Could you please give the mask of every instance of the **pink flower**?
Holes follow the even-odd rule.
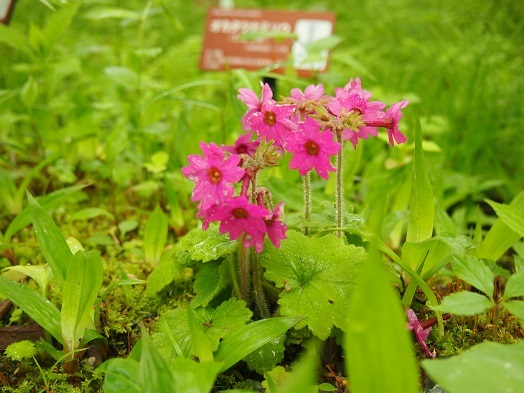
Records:
[[[248,111],[244,115],[241,120],[244,130],[250,130],[249,125],[247,121],[250,116],[254,113],[260,111],[263,103],[270,100],[272,101],[273,94],[269,85],[261,82],[262,92],[262,96],[260,100],[256,93],[249,89],[245,88],[239,88],[239,94],[237,97],[248,106]]]
[[[251,133],[247,133],[240,136],[235,142],[234,146],[222,146],[223,150],[231,153],[240,155],[242,154],[246,154],[253,157],[256,150],[260,144],[259,140],[251,141],[252,135]]]
[[[246,197],[242,196],[238,196],[226,201],[208,216],[209,220],[214,221],[221,221],[220,226],[220,233],[229,233],[231,240],[237,240],[244,232],[246,235],[245,242],[245,246],[249,247],[253,244],[260,244],[260,240],[263,248],[263,239],[267,229],[264,219],[271,213],[268,210],[257,205],[249,203]]]
[[[241,158],[236,154],[224,159],[224,151],[214,143],[207,144],[202,142],[200,145],[205,156],[191,155],[188,158],[190,165],[182,168],[181,172],[187,178],[195,182],[195,186],[191,198],[192,201],[200,201],[199,208],[203,211],[230,198],[234,192],[234,187],[232,183],[237,182],[244,176],[244,170],[238,166]]]
[[[324,95],[324,88],[322,84],[316,85],[312,85],[307,86],[303,93],[299,88],[293,88],[290,92],[291,98],[299,102],[309,100],[320,100]]]
[[[293,114],[295,109],[295,105],[278,105],[274,100],[268,100],[263,103],[260,110],[251,114],[247,120],[249,125],[249,129],[254,131],[258,135],[268,140],[273,140],[276,146],[281,147],[283,146],[289,134],[296,130],[296,123],[290,120],[290,118]]]
[[[265,217],[264,219],[266,226],[266,230],[269,238],[275,248],[280,248],[280,241],[287,238],[286,235],[287,227],[280,219],[284,217],[283,202],[280,202],[275,208],[272,213]],[[254,246],[256,251],[259,253],[263,250],[264,244],[264,236],[260,237],[253,237],[246,239],[245,243],[246,247]]]
[[[289,167],[293,169],[298,169],[300,174],[304,175],[314,167],[318,173],[323,179],[328,179],[328,171],[335,171],[335,169],[331,164],[330,157],[338,153],[341,147],[338,143],[333,141],[333,134],[329,131],[320,132],[318,124],[312,119],[306,118],[305,122],[299,125],[299,131],[291,134],[285,148],[294,154],[290,162]]]
[[[401,109],[407,106],[409,102],[407,99],[398,103],[394,103],[382,115],[378,115],[375,117],[370,116],[365,120],[366,126],[378,127],[382,127],[386,128],[390,145],[394,146],[395,142],[399,144],[406,142],[407,138],[400,132],[398,128],[398,124],[402,116]]]
[[[417,317],[415,313],[411,308],[406,311],[408,322],[407,329],[412,330],[419,344],[423,350],[426,355],[431,358],[434,358],[435,356],[429,349],[426,343],[426,341],[432,329],[431,325],[430,327],[424,329],[423,325],[419,322]]]

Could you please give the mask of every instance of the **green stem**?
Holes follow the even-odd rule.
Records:
[[[229,265],[233,286],[236,296],[238,299],[242,299],[242,293],[239,286],[234,262],[232,254],[230,254],[228,259],[229,261]]]
[[[342,171],[343,167],[342,165],[343,161],[343,153],[342,136],[340,132],[337,132],[336,135],[337,142],[342,146],[336,158],[336,189],[335,196],[336,200],[335,203],[336,225],[337,228],[343,228],[343,175]],[[342,238],[342,231],[337,231],[337,236]]]
[[[305,223],[304,234],[308,236],[309,227],[308,229],[307,223],[310,217],[311,209],[311,187],[310,172],[307,172],[305,176],[302,177],[303,181],[304,199],[304,219]]]
[[[244,242],[245,235],[242,235],[239,239],[238,266],[240,281],[240,285],[241,299],[245,300],[249,308],[251,305],[251,269],[249,257],[250,249],[246,248]]]
[[[256,253],[252,253],[253,273],[253,291],[256,308],[261,319],[269,318],[270,314],[267,303],[262,284],[262,270],[259,264],[258,253],[254,252]]]

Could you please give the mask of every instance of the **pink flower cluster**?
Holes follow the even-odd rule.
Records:
[[[331,162],[331,157],[338,154],[342,148],[341,142],[348,139],[355,148],[359,140],[378,135],[377,127],[386,128],[390,145],[406,142],[406,138],[397,127],[402,115],[401,110],[408,104],[407,100],[392,105],[384,111],[386,104],[379,101],[370,101],[371,93],[362,89],[360,80],[356,78],[343,87],[335,89],[335,96],[325,95],[323,85],[310,85],[304,90],[292,89],[289,97],[277,103],[268,84],[263,84],[261,97],[249,89],[239,89],[238,98],[249,107],[241,121],[246,134],[240,136],[233,146],[218,146],[213,143],[201,143],[203,156],[192,155],[188,157],[189,165],[181,169],[183,175],[196,183],[191,200],[199,203],[197,217],[203,218],[205,230],[211,221],[220,222],[220,233],[228,233],[233,241],[242,237],[246,247],[254,247],[257,252],[262,251],[266,234],[275,247],[279,247],[281,239],[285,239],[286,225],[282,222],[283,212],[282,202],[273,207],[268,190],[258,187],[256,181],[257,172],[266,167],[275,165],[285,150],[293,155],[288,166],[304,175],[314,169],[321,178],[328,179],[329,173],[336,171]],[[235,195],[235,183],[240,183],[240,195]]]

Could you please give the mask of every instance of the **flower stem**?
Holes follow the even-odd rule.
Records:
[[[342,165],[343,161],[343,153],[342,136],[340,132],[335,132],[337,141],[341,146],[341,150],[337,153],[336,162],[336,182],[335,203],[336,225],[337,228],[342,228],[343,226],[343,167]],[[337,231],[337,236],[342,238],[342,231]]]
[[[251,281],[250,283],[251,275],[251,269],[249,257],[250,252],[249,248],[245,247],[244,242],[245,233],[239,239],[238,264],[240,282],[240,286],[241,298],[246,301],[249,308],[251,305]]]
[[[309,219],[311,211],[311,187],[310,172],[307,172],[305,176],[302,177],[303,181],[304,199],[304,219],[305,223],[304,234],[308,236],[309,227],[308,229],[307,223]]]
[[[269,318],[270,314],[267,303],[262,284],[262,270],[259,264],[258,253],[254,252],[256,253],[252,253],[253,277],[253,291],[256,309],[261,319]]]

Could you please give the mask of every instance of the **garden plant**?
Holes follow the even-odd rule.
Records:
[[[17,3],[8,26],[0,24],[0,388],[7,392],[356,392],[521,392],[524,388],[524,173],[521,124],[523,109],[522,5],[517,2],[388,1],[382,2],[248,1],[236,7],[333,11],[337,17],[336,35],[307,46],[308,60],[330,50],[329,70],[300,78],[291,60],[259,70],[230,69],[208,73],[197,69],[206,9],[216,2],[86,0],[76,1],[41,0]],[[242,39],[291,39],[255,30]]]

